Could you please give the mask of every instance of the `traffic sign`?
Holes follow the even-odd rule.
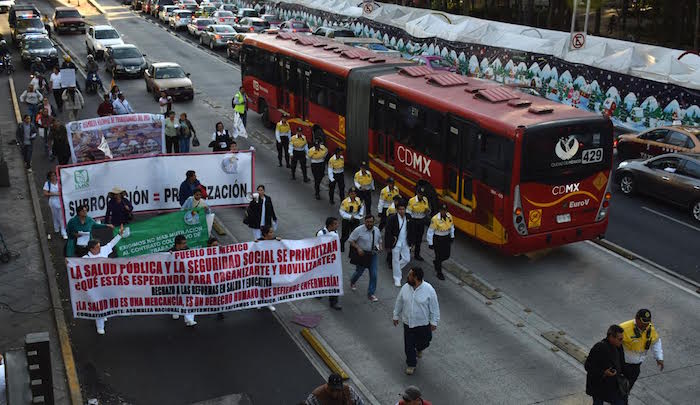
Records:
[[[575,50],[581,49],[585,46],[586,38],[586,33],[584,32],[572,32],[570,40],[570,49]]]

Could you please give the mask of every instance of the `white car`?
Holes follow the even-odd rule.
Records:
[[[172,14],[169,19],[169,25],[172,29],[177,30],[182,28],[186,28],[189,23],[191,22],[193,15],[192,11],[180,9],[182,10],[174,10]]]
[[[171,5],[168,5],[161,7],[158,13],[159,20],[164,23],[168,23],[170,15],[172,15],[173,11],[177,10],[178,6]]]
[[[124,44],[122,37],[116,29],[109,25],[98,25],[94,26],[90,26],[87,31],[86,36],[86,41],[85,41],[87,53],[93,55],[98,59],[103,59],[105,50],[108,47],[114,45],[119,45]]]
[[[212,18],[216,21],[216,24],[224,25],[228,25],[232,26],[236,23],[234,14],[230,11],[222,10],[217,10],[212,14]]]
[[[190,23],[187,25],[187,29],[190,35],[198,38],[201,34],[202,31],[206,29],[210,25],[216,24],[214,20],[210,18],[201,17],[192,19]]]

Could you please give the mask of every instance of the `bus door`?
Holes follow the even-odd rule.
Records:
[[[295,98],[296,88],[298,84],[297,64],[293,59],[283,56],[281,56],[279,61],[280,69],[282,75],[281,98],[280,108],[281,108],[292,116],[300,115],[295,109]]]
[[[294,92],[295,112],[297,117],[301,118],[305,121],[309,119],[308,103],[310,95],[310,84],[312,76],[312,67],[306,63],[298,62],[296,71],[298,76],[297,87]]]
[[[472,210],[471,214],[472,218],[476,213],[476,202],[474,198],[473,181],[473,173],[476,168],[476,152],[479,129],[476,125],[460,118],[449,115],[449,126],[447,136],[448,149],[446,162],[448,178],[447,187],[449,196],[458,203],[467,207],[467,211]],[[474,222],[469,220],[467,232],[473,235],[475,233]]]
[[[373,125],[375,137],[370,141],[374,148],[371,148],[379,159],[389,164],[393,165],[394,157],[394,141],[397,129],[397,124],[398,120],[397,111],[398,99],[394,94],[380,89],[374,88],[374,105],[371,110],[373,115]]]

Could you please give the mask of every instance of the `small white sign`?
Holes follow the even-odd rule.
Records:
[[[585,46],[586,40],[586,33],[582,32],[572,32],[570,40],[570,49],[575,50],[581,49]]]
[[[76,78],[75,69],[69,68],[61,69],[60,72],[61,87],[64,88],[76,87]]]

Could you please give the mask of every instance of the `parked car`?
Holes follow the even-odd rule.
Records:
[[[164,92],[175,99],[179,98],[186,99],[193,99],[194,95],[194,89],[191,81],[189,78],[190,74],[185,72],[177,63],[167,62],[158,62],[150,65],[144,74],[147,92],[152,93],[156,101],[160,96],[160,92]]]
[[[289,20],[282,23],[279,28],[280,32],[296,32],[303,33],[310,32],[310,29],[306,22],[298,20]]]
[[[283,21],[278,17],[274,14],[264,14],[259,17],[266,21],[270,24],[270,28],[279,28]]]
[[[227,42],[227,49],[226,53],[228,58],[236,61],[240,61],[240,52],[242,48],[244,40],[246,36],[251,35],[251,33],[240,33],[237,34]]]
[[[240,33],[247,32],[253,32],[258,33],[270,28],[270,24],[266,21],[260,18],[252,17],[247,17],[239,20],[233,27],[236,31]]]
[[[170,5],[174,5],[174,0],[153,0],[153,3],[151,7],[151,14],[153,17],[158,18],[159,14],[160,11],[162,7]]]
[[[43,35],[41,36],[32,36],[28,37],[23,41],[21,49],[21,59],[25,68],[29,68],[34,60],[38,57],[41,58],[43,64],[47,67],[58,66],[58,51],[55,45],[47,36]]]
[[[238,20],[242,18],[251,17],[259,17],[259,15],[258,11],[252,8],[239,8],[236,14],[236,20]]]
[[[37,7],[31,4],[14,5],[14,4],[9,7],[8,21],[9,27],[14,29],[17,18],[41,18],[41,14]]]
[[[226,46],[228,40],[235,36],[236,32],[232,27],[228,25],[215,24],[209,26],[201,33],[199,41],[201,45],[206,45],[212,50],[219,47]]]
[[[158,15],[159,20],[164,23],[168,23],[170,17],[174,11],[178,9],[177,6],[173,5],[168,5],[161,7],[159,12]]]
[[[177,10],[174,10],[172,14],[169,19],[169,25],[172,29],[177,30],[184,28],[191,22],[193,16],[193,12],[185,9],[181,9]]]
[[[110,25],[97,25],[95,26],[90,26],[87,31],[86,36],[86,50],[88,54],[92,54],[98,59],[102,59],[104,56],[104,51],[106,47],[116,45],[123,44],[123,41],[118,31]]]
[[[348,38],[352,38],[356,37],[354,31],[348,28],[338,27],[332,27],[322,26],[316,28],[313,32],[314,35],[324,36],[329,38],[344,37]]]
[[[187,26],[188,33],[196,37],[200,36],[202,31],[206,29],[206,27],[215,23],[213,19],[209,18],[193,18]]]
[[[58,35],[62,32],[79,32],[85,35],[86,31],[85,22],[83,17],[76,8],[69,7],[56,7],[52,20],[53,25],[53,29]]]
[[[228,25],[232,26],[236,21],[233,13],[229,11],[223,10],[217,10],[212,14],[212,18],[214,18],[217,24],[221,24]]]
[[[195,14],[196,17],[211,17],[212,14],[216,11],[216,7],[214,5],[201,3],[199,7]]]
[[[653,128],[637,134],[624,134],[619,136],[616,144],[618,157],[621,160],[640,158],[648,158],[670,152],[687,152],[700,153],[700,128],[696,127],[678,125]]]
[[[614,182],[619,185],[623,194],[630,195],[634,193],[644,194],[659,198],[664,201],[687,209],[695,220],[700,222],[700,154],[672,153],[662,155],[645,160],[639,159],[623,161],[619,165],[614,175]]]
[[[16,46],[20,47],[19,46],[24,36],[28,34],[43,34],[48,35],[48,31],[46,29],[44,24],[40,18],[34,17],[26,18],[22,17],[18,17],[15,23],[15,27],[12,31],[12,38]]]
[[[435,71],[444,71],[455,72],[457,67],[446,60],[446,59],[441,56],[418,55],[410,59],[416,62],[420,65],[426,66]]]
[[[121,45],[115,45],[107,48],[105,58],[105,70],[112,73],[113,77],[123,76],[130,77],[141,77],[148,66],[143,54],[135,45],[129,44],[123,44]]]

